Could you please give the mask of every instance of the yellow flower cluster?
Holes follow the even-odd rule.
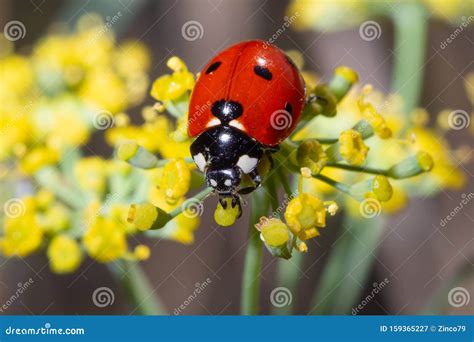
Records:
[[[56,162],[65,150],[76,147],[87,142],[93,129],[104,129],[100,120],[109,120],[108,124],[113,125],[114,115],[139,102],[144,98],[149,83],[147,73],[150,66],[150,60],[147,48],[142,44],[135,42],[125,42],[118,47],[110,30],[104,30],[104,24],[97,15],[89,15],[80,19],[76,31],[72,33],[59,32],[46,36],[33,46],[31,55],[24,56],[13,52],[10,42],[2,38],[1,43],[7,53],[0,55],[0,68],[2,76],[0,80],[0,129],[2,136],[0,143],[0,161],[11,159],[21,161],[21,170],[29,174],[33,173],[43,166]]]
[[[310,28],[325,31],[336,31],[355,26],[371,18],[389,14],[399,3],[393,0],[376,1],[368,0],[338,0],[326,1],[304,0],[293,0],[290,4],[287,10],[288,16],[293,16],[296,18],[294,24],[296,29],[306,29]],[[469,1],[459,0],[414,0],[410,3],[417,3],[425,8],[428,13],[432,13],[440,19],[445,20],[454,24],[460,22],[469,10]]]
[[[424,110],[417,108],[410,116],[411,120],[407,122],[402,114],[403,100],[395,95],[385,96],[368,85],[360,89],[355,88],[338,104],[336,117],[332,118],[318,116],[295,136],[295,140],[314,139],[320,136],[327,136],[327,132],[341,131],[336,148],[331,145],[325,152],[330,157],[328,165],[321,170],[320,175],[334,180],[340,183],[363,183],[371,177],[363,174],[347,173],[332,164],[344,161],[351,165],[360,166],[361,170],[372,169],[384,170],[421,151],[429,152],[429,161],[433,163],[431,171],[422,177],[410,179],[391,179],[391,198],[380,199],[382,211],[390,214],[400,210],[406,206],[408,201],[408,194],[431,195],[433,187],[459,189],[466,182],[463,173],[454,158],[445,139],[440,134],[440,129],[433,129],[426,126],[427,120],[421,119],[428,116]],[[304,191],[318,196],[335,194],[336,189],[317,178],[306,180]],[[346,201],[351,214],[360,215],[359,204],[348,196]],[[362,121],[380,139],[368,139],[361,136],[365,125],[356,125]],[[363,197],[367,197],[364,191],[360,193]],[[366,193],[374,192],[367,188]]]
[[[149,256],[148,247],[139,244],[130,252],[127,237],[137,232],[126,220],[127,199],[143,176],[121,162],[97,157],[83,157],[79,147],[88,142],[93,130],[104,130],[114,125],[122,126],[129,121],[123,111],[143,100],[149,84],[147,73],[150,67],[150,56],[144,44],[132,41],[117,45],[112,33],[97,15],[89,14],[80,19],[74,32],[55,31],[34,44],[31,55],[16,54],[10,41],[0,38],[2,53],[0,57],[0,100],[2,104],[0,111],[0,162],[15,166],[10,172],[1,174],[2,180],[17,185],[26,174],[28,182],[40,189],[32,195],[13,200],[16,212],[8,213],[9,201],[5,202],[6,214],[2,219],[3,232],[0,241],[0,250],[4,255],[23,257],[44,248],[50,261],[50,268],[57,273],[75,272],[83,258],[83,251],[100,262],[109,262],[122,258],[142,260]]]

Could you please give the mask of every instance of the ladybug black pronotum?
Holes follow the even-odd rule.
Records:
[[[249,193],[260,185],[261,180],[257,170],[257,164],[264,154],[270,157],[278,148],[278,144],[290,135],[297,123],[303,108],[305,96],[305,87],[303,79],[298,70],[286,54],[276,47],[265,42],[254,40],[239,43],[224,50],[209,61],[202,71],[193,90],[189,109],[188,132],[191,137],[197,137],[191,146],[191,154],[197,166],[205,175],[206,183],[218,194],[221,205],[226,208],[226,198],[232,198],[231,206],[240,205],[240,194]],[[243,173],[249,175],[254,183],[253,187],[239,188]]]

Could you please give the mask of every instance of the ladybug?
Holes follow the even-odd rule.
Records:
[[[222,206],[227,207],[226,198],[232,198],[231,206],[241,205],[239,195],[249,193],[260,186],[261,180],[257,167],[259,161],[265,154],[271,160],[271,154],[277,151],[279,143],[289,136],[294,129],[300,117],[305,102],[305,85],[303,79],[296,66],[286,54],[275,46],[259,40],[240,42],[225,49],[210,60],[201,72],[191,96],[188,120],[188,133],[190,137],[196,137],[190,148],[192,157],[199,170],[204,173],[207,185],[213,188]],[[255,186],[238,189],[244,174],[249,175]]]

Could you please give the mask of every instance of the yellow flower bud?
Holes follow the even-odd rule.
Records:
[[[221,226],[225,227],[233,225],[236,220],[240,215],[240,208],[237,204],[234,208],[232,208],[231,203],[231,198],[226,198],[225,200],[227,204],[227,205],[226,209],[223,208],[220,202],[218,202],[216,209],[214,213],[214,218],[217,224]]]
[[[342,158],[350,164],[359,166],[364,163],[369,149],[365,144],[362,138],[360,133],[352,129],[344,131],[340,134],[339,141],[339,152]]]
[[[77,179],[79,183],[84,189],[97,193],[101,194],[105,191],[106,183],[106,178],[108,173],[107,168],[107,162],[103,159],[99,157],[87,157],[82,159],[76,164],[74,172]]]
[[[379,201],[388,201],[391,197],[393,193],[393,190],[391,185],[387,177],[380,175],[378,175],[374,177],[374,178],[372,186],[373,189],[372,189],[376,197]]]
[[[172,75],[165,75],[155,80],[152,87],[151,94],[157,101],[165,101],[176,100],[186,92],[194,87],[194,75],[188,71],[183,61],[177,57],[173,57],[168,60],[167,66],[174,71]]]
[[[271,219],[266,219],[258,225],[258,229],[260,230],[262,237],[266,244],[272,247],[278,247],[286,244],[290,238],[290,234],[288,226],[284,222],[279,219],[275,218],[269,218]]]
[[[372,104],[364,101],[364,97],[363,94],[358,102],[359,109],[363,117],[371,126],[376,134],[382,139],[387,139],[392,136],[392,132],[388,126],[385,120],[379,113]]]
[[[358,82],[358,74],[352,69],[346,66],[340,66],[335,69],[334,74],[338,76],[342,77],[352,84],[354,84]]]
[[[125,142],[119,145],[118,149],[117,150],[117,156],[120,160],[127,161],[133,157],[137,152],[139,148],[139,146],[136,142],[128,141],[130,142]]]
[[[186,194],[189,189],[190,185],[191,177],[191,172],[186,162],[182,159],[175,159],[166,164],[163,170],[162,177],[159,184],[160,189],[164,192],[168,202],[171,204],[175,203],[182,197]]]
[[[46,232],[53,233],[57,233],[61,231],[65,230],[69,227],[71,214],[67,207],[59,203],[51,206],[45,210],[44,214],[39,217],[39,223],[42,229]]]
[[[31,151],[21,160],[20,165],[21,169],[27,174],[32,174],[43,167],[57,162],[59,157],[57,153],[54,150],[46,148],[36,148]]]
[[[47,251],[47,255],[49,259],[51,270],[56,273],[70,273],[75,271],[79,266],[81,262],[82,257],[81,252],[79,245],[75,240],[64,235],[59,235],[54,237],[49,246]]]
[[[134,250],[134,256],[139,260],[147,260],[150,256],[150,250],[148,246],[141,244],[139,245],[137,245]]]
[[[0,249],[5,256],[15,256],[24,257],[35,251],[41,244],[43,236],[43,233],[38,224],[34,213],[27,209],[26,212],[23,216],[15,217],[6,217],[4,220],[4,231],[3,236],[0,240]]]
[[[183,60],[176,56],[172,56],[174,57],[169,58],[166,65],[167,65],[168,68],[175,72],[179,72],[185,70],[187,70],[187,68]]]
[[[124,256],[127,252],[127,242],[124,228],[114,220],[98,216],[85,233],[82,239],[83,244],[88,254],[93,258],[100,262],[107,263],[118,259]]]
[[[150,229],[155,221],[157,220],[158,216],[158,209],[153,205],[149,203],[145,203],[143,204],[132,204],[129,209],[127,220],[128,222],[133,224],[137,229],[144,231]]]
[[[312,175],[317,175],[328,162],[328,158],[321,144],[316,140],[307,140],[302,142],[299,146],[297,150],[296,157],[297,162],[300,167],[308,167],[311,171]]]
[[[322,201],[318,198],[312,195],[305,193],[301,193],[300,195],[294,198],[289,202],[285,212],[285,218],[288,225],[293,233],[298,236],[302,231],[309,230],[310,232],[303,234],[314,234],[313,228],[325,226],[326,210]]]
[[[432,157],[428,153],[421,151],[416,154],[416,158],[421,169],[422,170],[426,172],[429,171],[433,168],[434,164]]]

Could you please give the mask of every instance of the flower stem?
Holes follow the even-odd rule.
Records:
[[[34,177],[38,184],[54,193],[61,200],[68,205],[73,208],[83,208],[84,204],[84,200],[82,198],[79,193],[75,192],[65,180],[57,168],[52,166],[48,166],[41,169],[35,173]]]
[[[423,4],[415,1],[400,2],[396,10],[392,11],[392,19],[394,24],[395,36],[395,47],[394,68],[392,84],[392,90],[398,93],[404,99],[404,111],[406,118],[405,125],[409,124],[409,116],[411,111],[419,104],[424,74],[424,63],[426,44],[427,22],[425,9]]]
[[[346,184],[338,182],[330,178],[320,174],[316,175],[313,176],[313,177],[326,183],[332,186],[338,190],[350,196],[352,196],[351,192],[350,191],[350,187]]]
[[[149,282],[142,268],[137,262],[133,261],[122,260],[114,264],[109,264],[109,267],[112,273],[115,277],[122,285],[127,294],[127,298],[131,301],[132,309],[132,313],[137,313],[143,315],[165,315],[166,311],[161,301],[157,296]]]
[[[296,298],[299,276],[303,272],[301,271],[305,253],[294,252],[292,258],[287,260],[283,259],[279,259],[277,269],[277,282],[278,286],[282,286],[287,288],[292,295],[292,301],[287,306],[279,307],[273,307],[272,314],[279,315],[290,315],[294,313],[294,305]]]
[[[242,284],[241,307],[241,314],[246,315],[254,315],[258,314],[260,283],[260,272],[262,261],[263,250],[259,232],[255,229],[254,224],[258,222],[260,217],[267,214],[269,207],[269,200],[263,191],[256,191],[252,193],[252,206],[249,230],[249,238],[246,252]]]
[[[309,310],[309,314],[320,314],[324,315],[333,314],[350,314],[352,309],[361,295],[367,280],[374,263],[374,253],[376,249],[383,231],[383,220],[379,217],[375,217],[368,219],[351,217],[346,213],[343,226],[348,231],[341,235],[332,248],[327,263],[322,272],[320,281],[317,289],[315,290]],[[360,241],[364,242],[362,245]]]
[[[338,142],[338,138],[315,138],[319,143],[324,144],[333,144]]]
[[[209,187],[206,187],[198,193],[191,198],[190,199],[194,200],[201,201],[211,193],[213,192],[213,188]],[[168,213],[173,218],[182,213],[183,209],[185,209],[185,206],[179,206],[179,207]]]
[[[164,211],[159,207],[155,207],[158,213],[154,221],[149,223],[150,225],[146,227],[146,235],[149,237],[159,237],[160,235],[159,229],[163,228],[166,224],[184,211],[188,207],[185,205],[181,205],[168,213]],[[141,216],[140,212],[147,211],[139,204],[131,204],[129,211],[129,215],[128,219],[130,223],[135,223],[137,217]],[[190,201],[200,202],[208,195],[214,190],[209,187],[207,187],[194,196],[187,200]],[[147,206],[152,204],[144,204]]]
[[[366,167],[361,167],[347,164],[333,163],[330,162],[325,166],[330,167],[338,168],[350,171],[365,173],[371,174],[388,176],[388,171],[386,170],[374,168]]]

